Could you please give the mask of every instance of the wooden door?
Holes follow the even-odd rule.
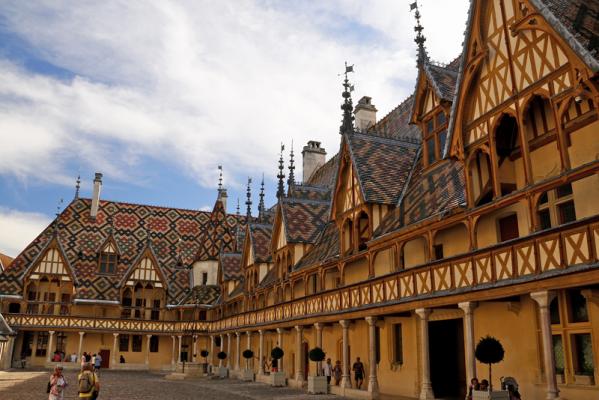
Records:
[[[518,221],[517,214],[512,214],[499,220],[499,226],[500,240],[501,242],[517,238],[519,237],[518,225]]]
[[[100,365],[102,369],[106,369],[109,368],[110,352],[110,350],[100,350],[99,355],[100,353],[101,359],[102,357],[101,365]]]

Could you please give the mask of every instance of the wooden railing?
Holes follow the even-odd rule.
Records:
[[[219,332],[243,328],[248,329],[257,325],[270,325],[322,315],[377,308],[382,305],[390,305],[481,290],[491,287],[516,285],[572,272],[574,267],[586,265],[595,268],[598,259],[599,239],[599,215],[551,229],[468,253],[440,260],[347,286],[322,292],[290,301],[214,321],[193,321],[189,322],[136,320],[42,315],[6,314],[5,318],[10,326],[19,328],[38,327],[89,331],[142,332],[173,335],[194,332]]]

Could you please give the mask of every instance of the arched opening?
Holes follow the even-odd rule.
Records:
[[[286,284],[284,290],[284,301],[291,301],[292,299],[292,295],[291,286],[288,284]]]
[[[493,198],[493,186],[490,160],[489,155],[481,150],[477,150],[472,157],[468,167],[472,199],[474,206],[479,206],[490,202]]]
[[[402,256],[404,268],[409,268],[423,264],[429,260],[427,246],[427,241],[424,237],[420,236],[405,243],[402,248]]]
[[[568,146],[568,153],[571,167],[574,168],[595,160],[599,159],[599,142],[596,134],[599,127],[599,121],[593,120],[597,116],[596,108],[592,100],[582,96],[578,96],[570,100],[568,105],[562,115],[562,129],[565,135]]]
[[[362,211],[358,217],[357,223],[358,233],[357,231],[358,237],[358,251],[366,250],[367,246],[367,241],[370,240],[370,229],[369,218],[366,212]]]
[[[328,290],[337,288],[338,287],[340,283],[339,271],[337,267],[331,268],[330,268],[324,271],[324,290]]]
[[[468,252],[469,250],[469,236],[467,228],[463,223],[459,223],[444,229],[440,230],[435,234],[433,244],[433,254],[431,255],[434,260],[437,260]]]
[[[517,177],[516,160],[520,155],[515,151],[518,149],[518,124],[516,118],[507,114],[503,114],[495,130],[494,139],[494,143],[497,156],[497,177],[502,197],[518,189],[518,182],[524,180]]]
[[[353,237],[354,233],[353,222],[351,219],[347,219],[343,224],[342,233],[342,252],[344,255],[351,254],[353,247],[354,242]]]
[[[528,235],[530,225],[528,207],[528,203],[524,200],[482,216],[477,220],[475,230],[477,247],[482,248],[509,240]]]
[[[524,124],[525,136],[528,143],[529,155],[531,163],[531,171],[533,182],[537,182],[552,176],[557,175],[560,171],[560,157],[556,137],[556,125],[553,110],[548,99],[537,95],[530,100],[524,116]]]
[[[344,285],[349,285],[355,283],[361,282],[369,278],[369,270],[368,263],[366,258],[362,257],[345,265],[343,269],[343,281]]]
[[[132,298],[132,292],[130,288],[127,288],[123,291],[121,303],[122,305],[121,317],[124,318],[130,318],[131,316]]]
[[[296,280],[293,284],[293,299],[295,299],[300,298],[305,296],[305,286],[303,278],[298,280]]]
[[[388,274],[394,271],[396,262],[395,259],[395,247],[391,247],[380,251],[376,254],[373,265],[374,267],[374,276],[380,276]]]
[[[315,273],[310,275],[307,278],[306,291],[308,295],[311,295],[317,293],[319,289],[319,283],[318,274]]]

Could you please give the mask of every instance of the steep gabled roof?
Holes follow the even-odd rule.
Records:
[[[277,269],[273,267],[274,268],[270,268],[266,275],[258,285],[257,288],[265,288],[273,284],[277,279]]]
[[[223,281],[236,280],[240,280],[243,276],[243,272],[241,266],[241,260],[242,256],[241,253],[221,253],[220,256],[220,264],[222,275]]]
[[[214,208],[210,216],[210,222],[207,229],[202,236],[201,244],[196,255],[196,261],[217,260],[219,253],[224,252],[232,252],[236,250],[236,244],[235,240],[237,231],[234,226],[231,225],[226,217],[226,213],[222,201],[216,201]]]
[[[324,187],[330,189],[332,189],[335,183],[335,179],[338,168],[339,160],[339,153],[337,153],[322,166],[314,171],[310,177],[307,182],[304,182],[305,185],[320,187]]]
[[[0,253],[0,272],[7,268],[10,265],[13,260],[13,258],[9,256],[2,253]]]
[[[272,262],[272,256],[270,247],[272,236],[272,225],[260,224],[249,224],[250,240],[254,256],[254,263],[268,263]]]
[[[429,78],[433,88],[441,100],[453,101],[458,71],[449,67],[427,63],[425,67],[426,73]]]
[[[198,285],[193,288],[189,293],[181,302],[179,305],[212,305],[216,304],[220,296],[220,287],[217,285]]]
[[[339,236],[340,236],[338,228],[334,221],[329,221],[318,238],[316,244],[298,263],[294,268],[298,270],[322,264],[335,259],[339,257]]]
[[[313,186],[305,184],[296,184],[291,187],[288,197],[297,199],[329,201],[331,197],[331,191],[329,187],[319,186]]]
[[[368,130],[368,134],[390,139],[416,142],[417,143],[421,141],[421,133],[417,126],[409,124],[409,121],[414,101],[414,95],[412,94],[405,100]]]
[[[367,134],[354,133],[346,136],[351,157],[365,201],[371,203],[395,205],[404,186],[418,149],[418,145],[413,143],[400,140],[395,140]]]
[[[330,202],[326,201],[286,198],[282,198],[280,202],[282,220],[285,230],[287,243],[314,243],[316,240],[321,230],[328,220]]]

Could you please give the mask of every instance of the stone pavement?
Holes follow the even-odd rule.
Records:
[[[198,400],[291,400],[302,399],[319,400],[330,399],[341,400],[341,397],[330,395],[309,395],[303,391],[287,388],[275,388],[259,383],[248,383],[233,379],[224,380],[200,378],[191,380],[173,381],[164,379],[164,374],[143,372],[123,371],[107,371],[100,372],[100,380],[101,388],[99,400]],[[0,400],[22,400],[47,399],[46,388],[49,372],[45,371],[22,370],[0,371]],[[70,384],[65,395],[65,399],[77,399],[77,384],[75,372],[66,371],[67,380]]]

